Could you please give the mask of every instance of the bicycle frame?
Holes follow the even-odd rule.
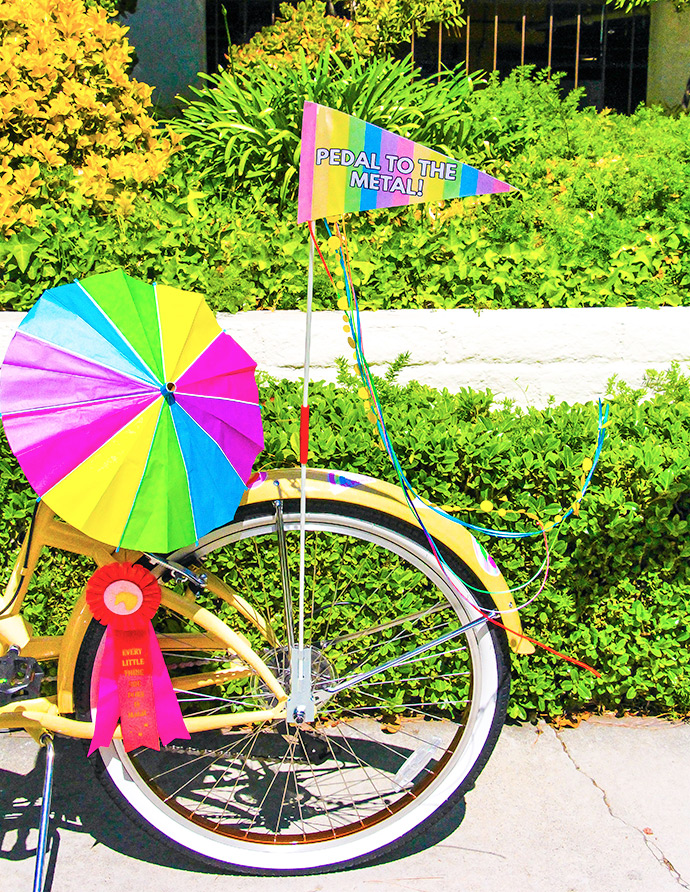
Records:
[[[139,560],[143,553],[117,549],[94,540],[56,518],[42,501],[38,506],[31,534],[26,536],[0,603],[0,656],[12,646],[19,647],[22,657],[58,661],[56,695],[15,702],[0,708],[0,729],[23,728],[37,738],[46,730],[84,739],[93,737],[94,724],[67,717],[75,710],[72,693],[77,656],[91,617],[83,593],[76,602],[63,635],[36,637],[20,612],[43,546],[90,557],[98,565]],[[204,630],[203,634],[158,635],[162,651],[179,648],[182,640],[186,649],[222,648],[237,656],[237,665],[223,671],[223,681],[256,673],[276,697],[276,706],[268,709],[186,718],[185,723],[190,733],[285,718],[288,694],[245,637],[210,611],[198,605],[191,590],[181,595],[162,584],[161,604]],[[306,499],[347,502],[382,511],[409,523],[411,515],[401,490],[387,483],[365,476],[336,471],[308,469]],[[467,530],[421,506],[416,506],[434,539],[460,556],[486,588],[499,611],[514,611],[514,603],[499,572],[488,572],[479,557],[477,544]],[[245,494],[241,506],[300,498],[300,469],[263,472]],[[231,606],[258,630],[269,646],[277,645],[275,634],[264,618],[244,599],[212,574],[207,574],[206,591]],[[521,626],[517,612],[508,612],[501,618],[508,631],[508,643],[515,653],[531,653],[534,647],[520,636]],[[204,672],[175,679],[175,687],[192,690],[210,683]],[[171,555],[172,560],[184,554],[183,549]]]

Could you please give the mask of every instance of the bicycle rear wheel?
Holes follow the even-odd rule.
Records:
[[[390,516],[338,502],[314,502],[307,505],[305,643],[311,646],[315,695],[319,702],[315,722],[301,728],[278,721],[224,731],[204,732],[161,749],[126,752],[118,740],[95,756],[98,774],[120,806],[175,845],[217,865],[266,874],[336,869],[374,857],[427,827],[457,802],[485,765],[503,724],[509,691],[508,655],[503,631],[483,622],[450,639],[443,637],[478,618],[473,605],[491,606],[469,586],[481,588],[469,569],[453,555],[446,555],[461,596],[449,585],[418,529]],[[269,618],[278,640],[271,645],[251,626],[232,614],[232,626],[243,632],[288,690],[290,665],[284,614],[279,535],[272,503],[241,509],[233,523],[210,534],[196,547],[175,558],[216,573]],[[251,670],[225,678],[234,656],[211,651],[165,652],[185,715],[272,706],[274,697]],[[85,717],[90,714],[102,628],[93,622],[82,646],[77,700]],[[283,506],[286,571],[297,594],[298,504],[287,501]],[[198,688],[183,680],[201,669],[214,674],[212,683]],[[379,668],[397,657],[403,661],[385,670]],[[173,618],[162,619],[169,632]]]

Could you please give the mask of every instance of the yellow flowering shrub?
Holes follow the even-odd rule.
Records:
[[[362,25],[342,17],[326,14],[327,5],[323,0],[300,0],[296,7],[284,2],[280,4],[279,14],[274,24],[263,28],[247,44],[229,47],[228,59],[231,67],[246,68],[262,60],[272,68],[299,65],[300,53],[304,54],[308,66],[312,69],[329,46],[341,58],[350,58],[353,50],[362,57],[372,55],[376,41],[376,28],[368,23]]]
[[[156,179],[164,169],[173,147],[170,140],[161,138],[157,124],[148,113],[152,88],[128,77],[131,50],[125,37],[127,29],[109,20],[105,9],[79,0],[0,0],[0,232],[8,234],[18,227],[35,226],[46,203],[69,201],[105,208],[115,201],[125,208],[131,201],[133,188]]]

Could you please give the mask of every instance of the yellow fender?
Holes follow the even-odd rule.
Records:
[[[501,623],[508,628],[508,644],[515,653],[529,654],[534,652],[534,646],[521,636],[522,628],[513,597],[501,573],[486,551],[467,529],[427,507],[420,501],[415,506],[427,529],[435,539],[446,546],[470,567],[485,587],[499,611],[508,611],[501,616]],[[380,480],[355,473],[309,468],[307,472],[307,499],[338,501],[374,509],[415,525],[416,521],[406,501],[401,488]],[[300,499],[300,468],[267,471],[259,474],[241,501],[240,506],[277,500],[279,494],[284,499]]]
[[[508,644],[515,653],[528,654],[534,651],[533,644],[520,636],[522,629],[512,596],[502,575],[487,553],[467,529],[440,515],[418,502],[416,507],[427,529],[435,539],[459,556],[476,575],[500,611],[510,611],[502,614],[501,621],[508,630]],[[410,523],[416,522],[399,487],[374,478],[354,473],[310,468],[307,472],[307,499],[336,501],[370,508]],[[83,596],[77,602],[63,637],[26,640],[22,652],[40,659],[58,657],[58,709],[61,714],[73,712],[72,692],[75,667],[82,640],[91,618]],[[43,541],[50,546],[91,555],[99,565],[112,560],[135,560],[141,555],[133,552],[118,552],[95,541],[62,523],[52,521],[52,512],[46,511],[40,518],[50,529]],[[271,502],[279,497],[283,499],[300,499],[300,468],[262,471],[245,493],[240,506]],[[20,616],[6,618],[3,623],[23,623]],[[28,627],[25,631],[26,639],[30,638]],[[38,554],[31,559],[34,565]]]

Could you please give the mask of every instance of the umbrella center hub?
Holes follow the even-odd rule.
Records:
[[[174,392],[177,386],[172,382],[168,382],[159,389],[167,402],[171,404],[175,402]]]

